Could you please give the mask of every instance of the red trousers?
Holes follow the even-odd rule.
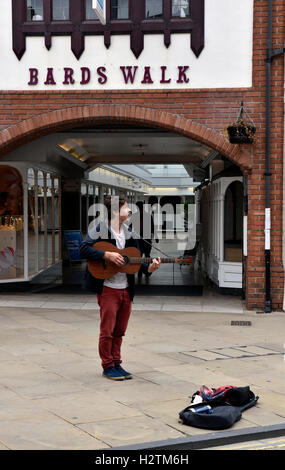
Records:
[[[131,301],[128,288],[124,289],[117,289],[104,286],[101,295],[97,294],[98,303],[100,307],[100,317],[101,321],[100,325],[99,346],[99,353],[101,360],[102,366],[104,369],[121,363],[121,350],[122,338],[126,331],[131,311]]]

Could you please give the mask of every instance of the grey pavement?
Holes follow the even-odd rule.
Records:
[[[125,368],[133,373],[133,380],[114,382],[103,377],[97,350],[99,326],[99,311],[95,297],[88,295],[38,294],[0,294],[0,449],[26,450],[59,449],[108,449],[138,444],[207,434],[212,432],[183,425],[178,420],[178,413],[190,403],[190,398],[203,384],[213,387],[224,385],[249,386],[260,397],[257,406],[244,412],[242,419],[231,428],[235,430],[285,424],[285,365],[284,358],[285,314],[281,312],[266,314],[246,310],[243,303],[238,297],[224,296],[205,290],[203,297],[136,297],[127,333],[122,348]]]

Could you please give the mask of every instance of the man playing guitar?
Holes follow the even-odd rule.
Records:
[[[131,379],[132,375],[121,367],[121,350],[122,338],[125,334],[131,312],[131,305],[135,292],[135,275],[119,272],[106,279],[99,279],[92,276],[87,267],[84,280],[85,289],[94,291],[97,295],[98,303],[100,307],[100,320],[99,353],[103,370],[103,376],[113,380]],[[93,247],[96,242],[105,241],[111,243],[121,250],[127,247],[134,247],[139,248],[138,241],[126,232],[127,228],[122,223],[128,219],[130,211],[127,196],[106,196],[104,203],[108,213],[108,221],[106,229],[107,238],[98,237],[98,232],[102,231],[101,223],[90,231],[80,246],[80,257],[91,261],[112,262],[118,267],[122,267],[125,261],[122,255],[117,252],[100,250]],[[150,264],[142,264],[143,273],[152,273],[160,267],[160,258],[154,258]]]

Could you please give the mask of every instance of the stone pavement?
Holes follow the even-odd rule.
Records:
[[[241,300],[237,297],[221,296],[207,290],[202,297],[136,297],[128,330],[123,345],[124,366],[134,374],[133,380],[114,382],[102,377],[97,348],[99,325],[99,312],[94,296],[41,294],[0,294],[0,449],[107,449],[143,443],[201,435],[211,432],[186,426],[178,423],[178,413],[190,403],[190,397],[203,384],[214,387],[224,385],[249,386],[260,398],[257,406],[244,412],[241,420],[233,426],[235,430],[260,426],[285,424],[285,375],[284,348],[285,314],[281,312],[266,314],[246,311]],[[251,326],[240,326],[239,321],[251,322]]]

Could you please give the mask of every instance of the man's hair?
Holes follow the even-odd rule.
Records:
[[[104,197],[104,204],[107,210],[108,216],[108,221],[110,221],[113,215],[112,211],[118,209],[120,210],[123,205],[127,202],[129,202],[127,196],[123,194],[118,194],[120,195],[109,195]]]

